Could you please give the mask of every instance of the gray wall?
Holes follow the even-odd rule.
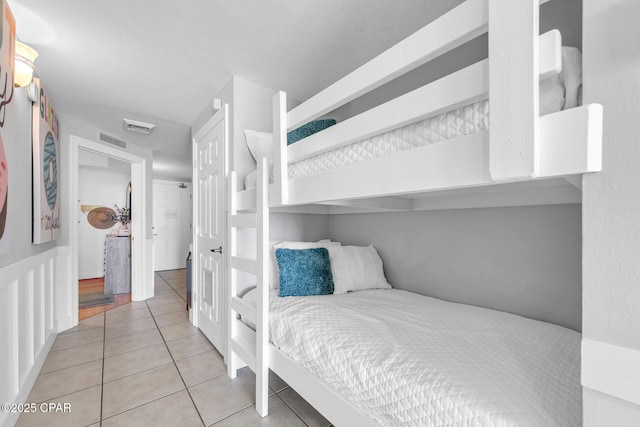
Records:
[[[381,103],[385,102],[419,87],[425,85],[488,57],[487,38],[485,34],[402,76],[326,115],[341,121],[363,112]],[[560,29],[562,36],[562,45],[582,48],[582,0],[565,0],[561,1],[550,1],[540,7],[540,34],[553,29]]]
[[[112,147],[111,145],[98,141],[98,135],[101,130],[98,126],[76,116],[60,113],[61,133],[60,139],[61,143],[61,150],[66,159],[71,134],[88,140]],[[144,158],[146,161],[146,178],[147,182],[146,199],[142,203],[146,203],[147,215],[146,222],[145,239],[153,239],[153,233],[152,229],[153,223],[153,153],[151,147],[144,147],[129,143],[127,147],[126,151],[134,155]],[[63,197],[67,196],[69,191],[68,187],[70,183],[67,172],[70,166],[65,164],[61,177],[67,175],[63,181]],[[65,226],[70,214],[67,210],[69,205],[64,200],[61,211],[61,215],[63,218],[63,228]],[[61,231],[60,243],[66,245],[70,244],[69,239],[69,231],[64,228]]]
[[[640,3],[636,0],[584,0],[584,62],[585,102],[602,103],[604,110],[603,155],[603,172],[585,175],[583,180],[584,286],[584,339],[618,347],[616,354],[626,355],[628,350],[640,351],[640,221],[638,215],[640,211],[640,106],[638,99],[640,92],[640,29],[638,22]],[[607,426],[640,426],[640,406],[585,387],[584,392],[584,425],[588,427]],[[637,403],[637,383],[624,373],[639,372],[637,353],[620,367],[614,357],[596,357],[605,372],[620,372],[611,382],[612,387],[603,392],[635,394]],[[591,362],[591,370],[598,370],[593,367],[598,362]]]
[[[562,325],[577,330],[581,329],[581,210],[579,205],[546,206],[472,209],[413,212],[334,215],[329,217],[329,237],[344,244],[374,245],[382,257],[387,278],[394,287],[452,301],[472,304],[517,314]]]
[[[314,241],[329,238],[329,215],[303,214],[279,213],[272,213],[270,216],[270,240],[307,241]]]
[[[32,176],[31,111],[32,105],[26,94],[26,88],[15,88],[13,100],[9,107],[13,109],[13,120],[11,124],[13,131],[13,137],[3,140],[9,168],[9,177],[7,230],[10,243],[10,252],[0,255],[0,267],[6,266],[57,246],[60,240],[39,244],[32,244]],[[58,153],[58,160],[59,182],[63,182],[67,167],[64,163],[65,157],[62,153]],[[68,193],[65,188],[61,188],[57,202],[63,209],[67,201]],[[60,152],[66,148],[65,141],[61,136],[60,143]],[[61,235],[64,232],[65,221],[62,221]],[[61,216],[64,220],[64,210],[61,208]]]

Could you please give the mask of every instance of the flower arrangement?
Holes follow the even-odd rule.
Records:
[[[119,222],[124,225],[126,225],[130,222],[130,218],[129,209],[125,207],[123,208],[119,208],[116,203],[114,206],[114,210],[115,214],[113,215],[113,219]]]

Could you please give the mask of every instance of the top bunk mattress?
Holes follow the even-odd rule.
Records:
[[[400,128],[367,138],[336,149],[289,164],[288,171],[288,179],[294,179],[314,175],[333,169],[427,145],[455,139],[460,137],[489,130],[489,100],[483,100]],[[540,115],[543,115],[574,107],[581,104],[582,69],[581,64],[581,53],[577,48],[562,47],[562,71],[559,75],[542,81],[540,85]],[[255,188],[257,183],[257,171],[253,171],[245,177],[245,189]],[[273,171],[270,167],[270,181],[273,182]]]
[[[327,170],[340,167],[431,144],[454,139],[463,136],[489,130],[489,101],[485,100],[456,109],[432,118],[427,119],[387,132],[293,163],[289,164],[289,179],[318,174]]]
[[[580,383],[580,334],[562,327],[497,311],[448,302],[399,290],[366,290],[337,295],[281,298],[272,293],[270,305],[270,334],[272,343],[297,363],[322,380],[360,410],[384,426],[440,426],[463,425],[486,426],[580,426],[582,422],[582,391]]]

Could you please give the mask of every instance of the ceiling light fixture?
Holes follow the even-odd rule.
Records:
[[[33,74],[35,67],[34,63],[39,53],[34,49],[27,45],[16,40],[15,45],[15,70],[14,85],[17,87],[23,87],[28,85],[32,80]]]
[[[146,134],[150,134],[156,125],[124,118],[125,128],[126,130]]]

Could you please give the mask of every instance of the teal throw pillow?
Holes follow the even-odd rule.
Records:
[[[324,295],[333,294],[334,290],[334,286],[328,250],[325,248],[313,248],[301,250],[278,248],[275,253],[280,273],[280,282],[279,297],[294,296]]]
[[[287,144],[289,145],[294,143],[300,140],[323,130],[336,124],[336,119],[318,119],[305,124],[291,131],[287,135]]]

